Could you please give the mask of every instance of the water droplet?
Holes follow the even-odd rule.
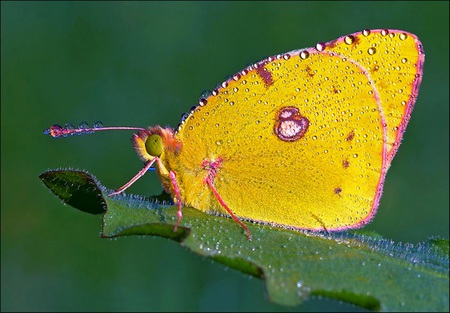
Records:
[[[78,125],[78,129],[82,130],[85,129],[89,128],[89,126],[87,122],[84,121],[82,122]],[[66,125],[68,125],[67,123]]]
[[[370,54],[368,55],[374,55],[376,53],[376,49],[374,47],[370,47],[372,48],[369,48],[367,52]]]
[[[344,42],[349,45],[353,44],[355,41],[355,40],[354,36],[350,35],[348,36],[347,36],[344,38]]]
[[[101,121],[97,121],[93,124],[93,128],[102,128],[104,127],[102,122]]]
[[[316,49],[317,50],[321,52],[325,50],[326,47],[325,44],[326,43],[320,42],[318,43],[317,43],[315,47]]]
[[[300,53],[300,58],[303,59],[307,59],[309,56],[309,52],[305,50]]]
[[[44,134],[49,134],[53,137],[55,138],[59,137],[63,135],[65,137],[68,135],[64,134],[64,128],[57,124],[53,124],[49,129],[44,130]]]
[[[74,128],[76,127],[72,124],[70,123],[66,123],[68,124],[65,124],[63,129],[61,130],[65,131],[63,135],[65,137],[66,137],[70,134],[72,136],[76,134],[76,132],[72,130],[76,129]]]
[[[308,297],[311,290],[309,287],[304,286],[303,282],[302,281],[298,281],[296,284],[297,288],[297,294],[300,298],[305,299]]]
[[[205,99],[211,96],[211,94],[212,94],[210,90],[203,90],[200,95],[199,98],[203,98]]]
[[[188,118],[189,114],[189,113],[184,112],[181,116],[181,122],[183,122]]]
[[[371,33],[369,29],[365,29],[365,31],[364,29],[362,33],[364,37],[365,35],[366,37],[370,35],[370,33]]]
[[[87,130],[90,128],[88,124],[89,123],[82,121],[84,122],[81,122],[78,126],[78,130],[82,130],[78,132],[70,132],[71,135],[75,134],[75,133],[79,135],[85,134],[90,132]],[[70,125],[69,127],[71,127]]]

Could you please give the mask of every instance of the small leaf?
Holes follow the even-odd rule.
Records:
[[[98,196],[98,192],[103,194],[101,202],[97,197],[85,196],[95,202],[94,208],[101,203],[108,208],[103,218],[102,237],[113,237],[133,235],[156,235],[179,241],[184,246],[198,254],[215,260],[228,266],[265,280],[269,298],[279,304],[292,306],[300,304],[311,295],[324,296],[355,304],[372,311],[449,311],[449,271],[448,240],[434,239],[417,245],[394,243],[375,234],[366,234],[362,231],[334,233],[301,232],[251,223],[246,223],[254,238],[250,242],[241,227],[231,219],[207,214],[192,208],[184,207],[182,220],[177,232],[173,231],[177,208],[159,200],[140,197],[119,195],[111,198],[106,196],[106,188],[97,183],[97,188],[91,187],[96,180],[83,171],[58,171],[57,177],[49,180],[57,183],[45,184],[62,199],[68,199],[71,203],[81,204],[70,194],[82,191]],[[49,176],[44,173],[41,177],[47,181]],[[84,197],[77,193],[76,199]]]
[[[97,179],[92,176],[88,173],[83,171],[77,171],[57,169],[44,172],[39,177],[51,191],[67,204],[87,213],[96,214],[100,214],[106,212],[106,204],[103,197],[102,192],[99,186]]]

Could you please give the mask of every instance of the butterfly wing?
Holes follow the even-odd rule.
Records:
[[[416,76],[421,68],[417,39],[411,34],[393,32],[395,36],[384,35],[381,30],[367,33],[358,33],[307,49],[295,51],[269,58],[245,69],[225,82],[197,106],[179,127],[175,137],[184,144],[171,166],[176,173],[183,200],[187,204],[206,212],[225,212],[205,182],[209,176],[221,197],[234,213],[241,218],[304,229],[319,229],[336,230],[357,227],[369,221],[375,212],[380,198],[385,175],[395,151],[394,143],[400,140],[410,114],[420,80]],[[407,37],[400,41],[401,33]]]
[[[378,95],[387,128],[387,160],[389,165],[401,142],[405,130],[410,118],[419,90],[422,78],[424,60],[425,56],[422,45],[418,38],[413,34],[398,30],[365,30],[359,33],[342,37],[327,44],[330,50],[350,59],[365,69]]]

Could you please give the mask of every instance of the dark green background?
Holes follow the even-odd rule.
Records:
[[[105,125],[145,126],[158,124],[176,126],[181,114],[196,104],[201,92],[214,86],[250,63],[274,54],[310,46],[367,28],[391,28],[407,30],[419,36],[426,51],[425,73],[419,97],[401,147],[388,174],[378,214],[367,228],[396,241],[416,243],[434,235],[449,237],[449,2],[250,2],[246,3],[156,2],[121,3],[117,2],[34,3],[1,1],[1,186],[1,310],[71,311],[90,310],[200,310],[289,310],[266,301],[263,282],[204,259],[165,239],[129,237],[118,240],[99,239],[100,219],[63,206],[40,182],[38,175],[47,168],[71,167],[89,170],[110,188],[119,188],[143,166],[130,145],[130,132],[113,132],[56,140],[42,135],[42,130],[52,124],[103,121]],[[131,192],[146,195],[160,193],[160,185],[155,173],[149,173],[132,187]],[[355,308],[330,300],[315,299],[294,310],[346,310]]]

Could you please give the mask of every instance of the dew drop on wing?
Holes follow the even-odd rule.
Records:
[[[181,115],[181,123],[184,122],[189,115],[189,113],[185,112],[182,114]]]
[[[203,91],[202,91],[199,97],[200,99],[204,98],[205,99],[211,96],[212,92],[209,90],[205,90]]]

